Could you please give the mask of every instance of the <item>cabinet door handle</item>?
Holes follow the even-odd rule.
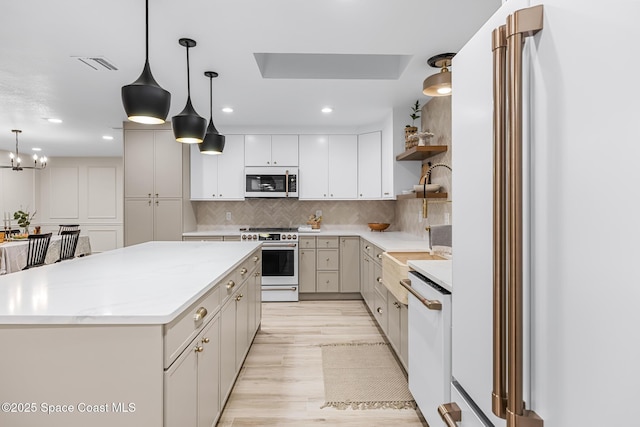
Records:
[[[148,202],[148,206],[151,206],[151,202],[152,203],[150,199]]]
[[[254,256],[253,259],[254,263],[255,262],[259,261],[259,257],[258,256]]]
[[[236,300],[237,302],[241,300],[243,298],[243,294],[239,294],[236,298]]]
[[[382,283],[382,279],[381,277],[377,277],[376,280],[378,283]]]
[[[210,341],[211,340],[207,337],[204,338],[200,341],[203,343],[209,343]]]
[[[156,198],[160,196],[159,195],[158,193],[155,193],[155,196]]]
[[[242,275],[246,274],[248,270],[247,269],[243,267],[240,271],[241,276]]]
[[[378,259],[382,259],[382,254],[378,254],[377,257]]]
[[[382,308],[380,307],[379,307],[375,310],[380,314],[384,313],[383,312]]]
[[[148,193],[148,197],[151,198],[151,193]]]
[[[204,307],[200,307],[196,312],[194,316],[194,321],[197,322],[201,320],[206,316],[208,312],[206,308]]]
[[[394,301],[393,304],[396,308],[400,309],[401,308],[400,304],[396,301]]]
[[[367,251],[370,250],[370,246],[366,245],[365,248]]]
[[[205,349],[201,346],[196,346],[194,349],[194,351],[197,353],[205,351],[203,350]]]
[[[231,280],[227,283],[226,287],[228,291],[229,290],[231,289],[235,286],[235,282],[232,280]]]
[[[255,272],[254,275],[254,277],[257,277],[261,274],[259,272]]]
[[[159,206],[159,202],[157,199],[155,202],[156,206]]]

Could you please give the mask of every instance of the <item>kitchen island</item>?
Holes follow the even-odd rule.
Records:
[[[261,256],[260,243],[174,242],[150,242],[0,277],[0,379],[0,425],[23,426],[179,426],[214,425],[260,324],[260,292]]]

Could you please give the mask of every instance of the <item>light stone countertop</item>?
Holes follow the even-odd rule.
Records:
[[[241,261],[261,245],[257,242],[149,242],[6,275],[0,277],[0,324],[167,324],[216,285],[217,282],[239,265]]]
[[[428,241],[409,233],[391,231],[379,232],[373,232],[368,227],[324,227],[318,232],[299,232],[300,236],[332,237],[337,236],[354,236],[361,237],[385,251],[409,251],[428,252],[430,249]],[[240,235],[239,228],[235,230],[223,229],[219,230],[195,231],[183,233],[183,237],[204,237],[219,236]]]

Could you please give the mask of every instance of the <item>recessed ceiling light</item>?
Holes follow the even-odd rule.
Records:
[[[43,150],[40,148],[35,147],[31,149],[33,150],[31,151],[36,151],[38,152]]]
[[[234,111],[233,108],[229,107],[226,107],[222,108],[222,111],[226,113],[230,113]]]
[[[325,107],[320,110],[324,113],[330,113],[334,110],[330,107]]]
[[[53,118],[48,118],[47,120],[51,123],[58,123],[56,124],[62,123],[62,120],[61,119]]]
[[[108,135],[104,135],[101,137],[105,140],[112,140],[115,138],[112,136]]]

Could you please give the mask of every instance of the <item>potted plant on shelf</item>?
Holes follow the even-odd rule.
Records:
[[[23,228],[23,234],[28,236],[29,232],[29,226],[32,220],[36,213],[36,211],[32,214],[19,210],[20,211],[14,212],[13,216],[14,220],[17,220],[19,227]]]
[[[412,137],[410,141],[410,136],[411,136],[418,132],[418,128],[415,125],[415,120],[419,118],[420,109],[419,100],[416,100],[415,104],[411,107],[412,113],[409,115],[412,119],[412,125],[406,125],[405,130],[405,148],[408,149],[412,147],[417,144],[417,143]]]

